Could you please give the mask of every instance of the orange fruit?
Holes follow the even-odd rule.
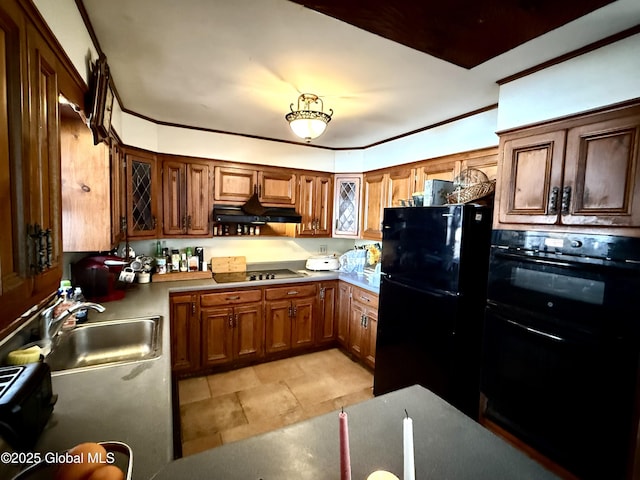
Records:
[[[108,466],[103,466],[97,469],[89,476],[87,480],[124,480],[124,474],[121,469],[114,465],[106,465]]]
[[[75,446],[66,452],[59,455],[60,461],[60,465],[56,474],[55,480],[87,480],[90,475],[96,470],[103,466],[107,458],[107,452],[99,443],[87,442]]]

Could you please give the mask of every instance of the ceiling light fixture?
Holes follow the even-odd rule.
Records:
[[[305,93],[300,95],[298,99],[298,109],[294,111],[293,107],[293,103],[290,105],[291,113],[288,113],[285,117],[294,133],[294,134],[308,142],[320,136],[324,131],[333,114],[332,108],[329,114],[323,112],[323,102],[317,95]],[[320,103],[320,111],[310,109],[311,105]],[[301,109],[301,102],[305,106]]]

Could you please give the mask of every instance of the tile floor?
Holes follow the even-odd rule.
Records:
[[[327,413],[372,398],[373,375],[367,370],[353,361],[336,348],[257,365],[219,374],[181,380],[179,384],[179,395],[183,456],[189,455],[227,443],[270,431],[311,417]]]

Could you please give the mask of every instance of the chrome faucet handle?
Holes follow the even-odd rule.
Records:
[[[47,327],[46,336],[45,340],[49,340],[56,337],[60,330],[64,322],[63,321],[66,317],[80,309],[92,309],[101,313],[105,311],[105,307],[99,304],[91,302],[79,302],[72,305],[50,321]]]
[[[40,334],[43,339],[48,339],[48,332],[52,322],[53,322],[53,313],[55,309],[58,305],[63,302],[63,298],[58,298],[52,305],[43,310],[40,314],[42,321],[40,327]]]

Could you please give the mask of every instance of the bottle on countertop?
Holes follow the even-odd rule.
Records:
[[[179,271],[180,267],[180,255],[179,250],[175,249],[172,250],[171,259],[171,272],[175,272]]]
[[[73,291],[70,280],[61,280],[57,295],[57,296],[63,300],[55,307],[53,312],[54,318],[59,316],[73,305]],[[75,327],[76,321],[74,316],[68,316],[65,320],[62,326],[63,330],[71,329]]]
[[[77,323],[83,323],[87,321],[88,317],[88,310],[85,308],[76,311],[74,315]],[[74,303],[80,303],[86,301],[81,289],[81,287],[75,287],[73,295],[73,299]]]

